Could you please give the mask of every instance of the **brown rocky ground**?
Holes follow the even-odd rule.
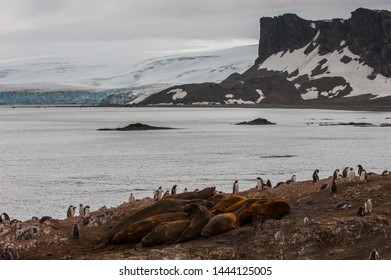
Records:
[[[57,259],[91,259],[95,260],[108,259],[278,259],[367,259],[371,250],[376,247],[382,259],[391,259],[391,224],[391,176],[371,175],[367,182],[349,182],[345,177],[337,180],[338,190],[335,198],[328,189],[320,191],[320,186],[325,183],[331,184],[331,179],[324,179],[316,183],[309,181],[297,182],[275,188],[262,191],[250,189],[239,194],[246,196],[273,199],[286,199],[290,204],[292,212],[281,220],[267,220],[263,226],[254,230],[251,225],[207,238],[202,238],[179,244],[158,246],[146,249],[139,244],[109,245],[100,249],[94,249],[94,244],[108,233],[116,224],[135,211],[154,202],[150,197],[131,203],[108,209],[104,208],[92,213],[89,225],[83,225],[80,217],[58,220],[53,219],[42,223],[30,220],[12,224],[0,224],[0,249],[9,248],[15,259]],[[363,216],[357,216],[357,210],[367,198],[371,198],[373,205],[373,212]],[[80,225],[81,237],[77,240],[71,239],[71,229],[75,220]],[[336,204],[342,201],[349,201],[353,206],[346,211],[335,209]],[[310,223],[304,224],[304,217],[309,217]]]

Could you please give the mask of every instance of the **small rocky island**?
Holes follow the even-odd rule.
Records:
[[[175,128],[165,127],[161,127],[151,126],[146,124],[140,123],[133,123],[135,124],[130,124],[124,127],[114,128],[106,128],[96,129],[99,131],[132,131],[151,130],[162,130],[173,129]]]
[[[270,122],[267,120],[263,118],[257,118],[251,121],[246,121],[235,124],[237,125],[274,125],[277,123]]]

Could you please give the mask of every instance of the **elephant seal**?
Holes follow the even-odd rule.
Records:
[[[201,231],[201,236],[207,237],[218,234],[223,233],[230,230],[238,228],[240,225],[241,212],[250,205],[257,201],[252,200],[248,200],[237,210],[234,212],[222,213],[212,217],[205,227]]]
[[[217,214],[225,212],[225,210],[236,203],[245,201],[247,198],[243,196],[235,195],[230,195],[230,196],[216,203],[210,210],[211,213],[213,214]]]
[[[201,232],[202,230],[213,216],[206,207],[196,204],[189,204],[184,207],[184,211],[190,215],[190,225],[171,243],[179,243],[187,241],[192,240],[201,236]]]
[[[172,213],[159,214],[143,219],[135,223],[130,225],[125,229],[117,233],[111,240],[112,244],[135,243],[141,241],[143,237],[149,233],[157,226],[164,222],[187,219],[188,218],[188,214],[184,212],[170,212]]]
[[[160,245],[168,243],[181,234],[190,224],[190,220],[178,220],[169,222],[165,222],[157,226],[150,232],[142,238],[141,243],[143,246],[148,247]]]
[[[206,237],[222,233],[230,230],[235,229],[249,222],[257,221],[259,220],[263,223],[267,219],[280,219],[289,213],[290,213],[290,206],[286,201],[282,200],[278,200],[268,201],[254,199],[250,199],[244,203],[243,206],[234,212],[220,214],[213,217],[209,222],[201,231],[202,236]]]
[[[137,211],[126,218],[116,225],[106,236],[101,239],[95,244],[94,249],[100,248],[110,243],[111,239],[119,232],[125,230],[128,226],[146,218],[150,217],[154,215],[173,212],[183,212],[183,208],[186,204],[191,203],[195,203],[210,207],[210,202],[206,200],[198,199],[193,200],[171,199],[165,198],[148,206]]]
[[[207,187],[209,188],[205,188],[200,191],[190,192],[179,193],[172,195],[165,196],[164,199],[169,199],[167,198],[174,199],[182,199],[186,200],[201,199],[208,199],[215,195],[215,187]]]

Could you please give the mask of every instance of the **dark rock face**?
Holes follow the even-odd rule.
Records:
[[[262,118],[258,118],[256,119],[255,119],[251,121],[246,121],[235,124],[237,125],[275,125],[275,123],[271,122],[266,119]]]
[[[257,63],[261,63],[271,55],[282,51],[286,51],[303,48],[309,41],[313,39],[316,33],[316,29],[312,28],[311,22],[303,19],[294,14],[284,14],[284,15],[272,18],[268,17],[264,17],[260,19],[260,34],[259,47]]]

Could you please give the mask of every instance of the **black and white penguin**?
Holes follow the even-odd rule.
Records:
[[[336,169],[333,173],[333,180],[337,180],[339,176],[339,169]]]
[[[372,202],[370,198],[369,197],[365,203],[364,202],[365,208],[366,213],[371,213],[372,211]]]
[[[173,195],[177,193],[177,185],[174,185],[171,190],[171,194]]]
[[[8,214],[4,212],[3,212],[0,217],[3,223],[4,222],[8,222],[6,223],[10,222],[10,218]]]
[[[343,169],[342,176],[344,178],[346,178],[348,176],[349,168],[350,167],[346,167]]]
[[[170,195],[170,191],[166,190],[168,191],[165,191],[162,197],[162,198],[167,197]]]
[[[384,170],[381,175],[383,176],[387,176],[391,175],[391,172],[387,170]]]
[[[360,181],[363,182],[367,182],[368,180],[368,175],[366,171],[367,170],[362,170],[360,174]]]
[[[238,180],[235,180],[234,184],[233,185],[233,194],[237,194],[239,191],[239,187]]]
[[[72,215],[73,209],[73,205],[70,205],[67,210],[67,218],[69,218],[74,217]]]
[[[347,210],[352,206],[351,204],[345,201],[343,201],[338,203],[337,202],[336,209],[347,211],[345,210]]]
[[[335,198],[337,190],[337,185],[335,180],[333,180],[330,190],[333,194]]]
[[[355,182],[356,178],[355,172],[353,168],[351,166],[350,168],[347,175],[349,182]]]
[[[362,166],[362,165],[359,164],[357,165],[358,169],[358,176],[361,176],[361,174],[364,169]]]
[[[292,179],[290,179],[285,182],[285,184],[290,184],[294,182],[296,182],[296,175],[294,175],[290,178]]]
[[[319,176],[318,175],[319,171],[317,168],[313,173],[312,177],[313,181],[314,182],[320,181],[319,180]]]
[[[83,216],[84,214],[84,208],[83,204],[80,203],[79,206],[79,216]]]
[[[262,190],[264,189],[264,185],[263,181],[261,177],[257,177],[256,189],[258,190]]]
[[[87,204],[84,208],[84,217],[89,217],[90,215],[90,206],[88,205]]]
[[[39,218],[39,223],[44,223],[44,222],[52,219],[52,217],[48,216],[43,216],[40,220]]]
[[[10,251],[8,250],[10,249],[5,249],[2,253],[1,257],[3,261],[4,260],[13,260],[13,257]]]
[[[363,203],[358,210],[357,213],[357,215],[362,216],[366,215],[365,214],[365,206]]]
[[[135,202],[135,198],[132,192],[129,196],[128,203],[132,203]]]
[[[378,251],[375,249],[373,249],[370,253],[369,258],[367,259],[372,260],[379,260],[380,258]]]
[[[266,186],[270,188],[272,188],[272,184],[270,180],[268,179],[266,183]]]
[[[79,226],[75,223],[74,222],[73,226],[71,234],[72,234],[72,238],[75,239],[79,239],[80,237],[80,231]]]
[[[189,192],[188,191],[188,189],[186,188],[184,188],[183,193]]]
[[[154,201],[158,201],[162,198],[163,192],[163,190],[161,186],[156,190],[154,192]]]
[[[285,185],[285,182],[278,182],[274,188],[281,187],[279,186]]]
[[[320,188],[322,190],[327,189],[329,186],[329,184],[322,184]]]

